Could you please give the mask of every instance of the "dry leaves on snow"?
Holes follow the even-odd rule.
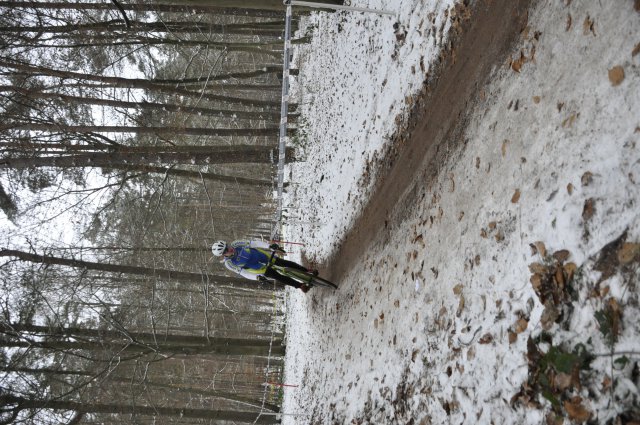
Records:
[[[583,34],[586,35],[593,34],[591,35],[596,36],[595,27],[595,21],[588,15],[587,15],[583,23]]]
[[[586,222],[590,220],[593,216],[595,213],[595,200],[592,198],[590,198],[585,201],[582,214],[583,221]]]
[[[541,319],[541,325],[543,329],[548,330],[561,318],[561,311],[562,305],[569,301],[570,297],[569,291],[571,282],[578,266],[571,262],[567,263],[566,262],[570,256],[569,250],[560,250],[556,251],[549,257],[546,256],[546,248],[543,242],[539,241],[530,245],[532,250],[540,254],[546,263],[534,262],[529,265],[529,269],[532,274],[530,281],[534,290],[540,301],[545,307]]]
[[[565,400],[563,405],[570,419],[578,423],[582,423],[587,421],[591,416],[591,412],[585,408],[582,402],[581,398],[576,396],[570,400]]]
[[[608,76],[611,83],[613,87],[620,85],[624,79],[625,77],[624,68],[621,66],[615,66],[608,71]]]
[[[518,189],[516,189],[511,199],[511,203],[515,203],[514,204],[518,202],[520,198],[521,194],[520,190]]]

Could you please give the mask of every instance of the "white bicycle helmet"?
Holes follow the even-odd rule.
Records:
[[[222,240],[213,243],[211,249],[214,256],[222,256],[224,253],[227,246],[226,242]]]

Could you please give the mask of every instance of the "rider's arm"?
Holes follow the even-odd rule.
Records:
[[[270,249],[271,245],[267,242],[260,240],[236,240],[229,245],[234,248],[245,247],[251,248],[266,249]]]
[[[249,246],[252,248],[269,249],[270,245],[269,243],[259,240],[251,240],[247,242],[249,242]]]

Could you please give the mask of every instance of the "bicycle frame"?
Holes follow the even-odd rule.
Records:
[[[303,271],[292,268],[276,265],[274,264],[270,267],[275,270],[279,273],[286,276],[291,278],[305,285],[311,285],[313,280],[313,275]]]

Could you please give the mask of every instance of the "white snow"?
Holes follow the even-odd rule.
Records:
[[[631,54],[640,39],[640,17],[632,2],[569,1],[539,1],[529,13],[529,29],[524,32],[512,58],[535,47],[535,60],[525,63],[518,74],[505,64],[497,70],[472,111],[465,137],[469,142],[442,165],[436,183],[425,186],[386,241],[382,236],[364,250],[336,293],[316,288],[306,295],[294,290],[288,294],[286,383],[299,386],[285,389],[283,423],[413,423],[543,423],[549,403],[540,408],[510,407],[510,402],[528,376],[526,337],[540,335],[542,306],[531,285],[528,264],[543,260],[528,245],[542,240],[550,252],[567,248],[571,261],[585,268],[585,283],[598,279],[591,258],[628,228],[628,241],[638,242],[640,235],[638,208],[640,173],[640,92],[639,57]],[[453,2],[421,0],[352,2],[353,5],[397,10],[407,32],[405,43],[397,43],[390,18],[360,13],[315,14],[307,21],[315,36],[311,45],[299,49],[300,87],[307,137],[297,141],[307,160],[289,167],[293,189],[288,200],[287,240],[305,242],[304,255],[320,262],[326,260],[349,229],[370,194],[371,183],[362,179],[368,160],[381,151],[408,113],[404,98],[419,91],[426,72],[446,40],[429,31],[432,17],[438,30]],[[586,283],[567,331],[553,327],[554,343],[584,343],[591,337],[595,354],[610,351],[602,342],[594,314],[604,301],[589,298]],[[639,352],[637,308],[628,308],[616,350]],[[616,417],[618,407],[601,394],[586,404],[599,423]],[[621,304],[638,294],[618,274],[605,282]],[[522,313],[529,317],[527,329],[510,345],[507,335]],[[607,74],[615,66],[623,67],[625,78],[615,87]],[[639,392],[633,383],[621,376],[616,391]],[[595,211],[591,219],[582,219],[586,199],[594,199]],[[594,369],[608,372],[611,357],[598,357]],[[594,175],[587,185],[581,181],[587,171]]]

